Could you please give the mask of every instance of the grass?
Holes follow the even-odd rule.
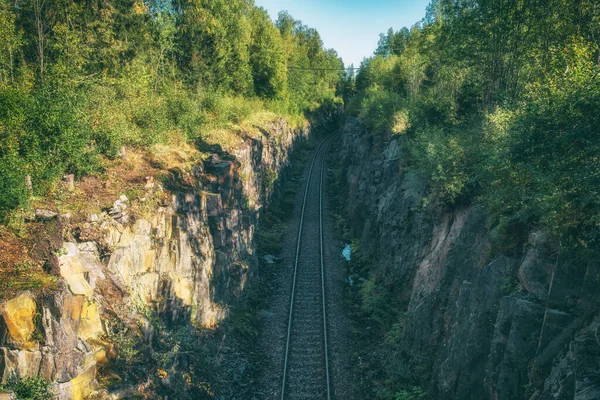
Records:
[[[58,289],[58,278],[45,272],[42,267],[25,263],[22,263],[8,269],[0,267],[0,300],[5,300],[16,296],[21,292],[28,290],[36,292],[54,291]]]
[[[159,168],[165,170],[180,168],[185,168],[203,159],[205,155],[199,152],[197,149],[186,143],[174,145],[166,145],[162,144],[158,145],[154,145],[151,149],[149,156],[150,160]]]

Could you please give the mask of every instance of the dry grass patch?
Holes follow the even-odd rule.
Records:
[[[151,149],[150,159],[155,166],[163,170],[180,169],[185,168],[193,164],[202,160],[203,154],[187,143],[183,143],[175,146],[171,145],[154,145]]]
[[[22,240],[4,226],[0,226],[0,300],[8,299],[16,296],[20,292],[27,290],[32,290],[36,292],[51,290],[56,290],[58,278],[45,272],[42,267],[29,256],[29,253]]]
[[[216,145],[220,146],[223,151],[227,152],[232,153],[239,148],[244,141],[240,133],[239,128],[229,127],[227,128],[216,128],[203,132],[202,138],[207,144],[212,145]]]

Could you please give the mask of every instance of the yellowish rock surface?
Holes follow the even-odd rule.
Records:
[[[186,306],[191,306],[193,299],[193,292],[194,288],[193,283],[190,279],[184,278],[179,278],[181,279],[176,279],[172,281],[174,285],[173,288],[177,297],[182,300],[182,303]]]
[[[32,336],[35,331],[35,326],[34,319],[36,312],[36,304],[31,295],[25,293],[4,303],[0,310],[0,314],[3,318],[8,328],[9,333],[14,341],[22,345],[23,349],[29,350],[33,349],[35,342],[31,340]]]
[[[80,257],[68,255],[62,256],[59,258],[61,276],[65,279],[71,292],[76,295],[83,295],[90,298],[93,294],[93,289],[85,278],[86,269],[82,265]]]
[[[102,334],[103,329],[100,317],[97,303],[93,301],[85,301],[82,308],[81,315],[80,323],[78,332],[78,336],[83,340],[95,338]]]
[[[89,395],[93,392],[95,384],[95,378],[96,368],[94,364],[84,372],[71,380],[71,386],[72,400],[83,400],[89,397]]]
[[[63,311],[64,315],[68,315],[72,321],[79,321],[81,317],[82,308],[85,301],[85,296],[67,296],[63,304]]]

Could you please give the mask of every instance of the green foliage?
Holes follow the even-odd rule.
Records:
[[[258,230],[257,235],[258,251],[262,254],[278,254],[281,249],[284,236],[287,231],[287,223],[279,217],[271,212],[264,215],[261,225],[264,224],[264,228]]]
[[[0,43],[0,87],[14,82],[17,72],[17,66],[22,44],[22,36],[15,25],[16,17],[14,10],[11,6],[11,2],[3,0],[0,3],[0,37],[3,39]]]
[[[22,206],[27,202],[28,195],[25,183],[24,163],[15,153],[3,155],[0,159],[0,221],[4,221],[7,216],[7,211]]]
[[[291,67],[288,71],[288,104],[291,112],[315,111],[326,100],[332,100],[335,96],[335,88],[343,76],[343,64],[334,50],[323,50],[323,44],[319,34],[316,30],[303,25],[300,21],[295,20],[286,12],[281,12],[276,23],[281,35],[283,43],[283,48],[287,57],[287,65]],[[313,68],[335,69],[333,70],[310,70]],[[337,67],[341,71],[334,71]]]
[[[304,70],[288,70],[288,66],[342,68],[343,64],[335,52],[325,49],[316,31],[286,15],[292,29],[284,30],[270,20],[266,11],[245,0],[191,1],[156,0],[128,2],[62,3],[55,1],[17,3],[6,0],[0,0],[0,177],[0,220],[12,210],[27,203],[28,195],[24,181],[26,175],[31,176],[35,195],[43,195],[63,173],[74,173],[79,176],[101,172],[104,158],[116,158],[122,146],[147,148],[160,143],[196,143],[206,130],[235,128],[254,114],[264,111],[273,111],[299,124],[323,104],[334,101],[342,73]]]
[[[127,376],[136,365],[143,363],[143,354],[141,350],[140,338],[138,334],[135,330],[128,329],[121,321],[109,325],[108,333],[106,339],[114,345],[116,356],[111,362],[111,367],[114,372],[122,376]]]
[[[287,71],[285,63],[285,55],[281,38],[280,33],[271,21],[266,11],[262,9],[255,9],[253,15],[253,43],[250,48],[253,80],[255,93],[260,97],[272,99],[283,99],[287,93]]]
[[[0,391],[3,390],[13,391],[17,397],[18,400],[49,400],[53,398],[52,384],[37,377],[32,378],[18,379],[14,378],[10,379],[5,383],[0,385]]]
[[[423,130],[419,129],[415,132],[412,151],[415,157],[417,166],[430,177],[435,195],[445,201],[452,203],[464,192],[467,186],[469,177],[467,171],[468,166],[473,160],[467,157],[462,135],[453,135],[439,127],[431,126]]]
[[[201,398],[212,398],[212,393],[205,379],[212,378],[219,361],[210,357],[216,357],[218,343],[207,332],[193,326],[187,321],[180,323],[173,321],[167,322],[165,318],[139,302],[128,314],[133,318],[127,326],[119,320],[109,325],[109,334],[107,338],[114,346],[117,356],[107,365],[102,368],[100,381],[107,386],[115,385],[121,381],[137,381],[152,382],[153,388],[157,396],[167,396],[185,400]],[[111,376],[118,379],[107,380]]]
[[[260,323],[260,315],[247,309],[239,308],[241,309],[235,309],[230,312],[230,321],[231,323],[230,328],[233,333],[247,340],[251,341],[256,340],[259,333],[257,328]]]
[[[373,134],[383,134],[391,132],[394,122],[393,117],[401,107],[402,103],[402,99],[400,95],[381,89],[377,86],[367,91],[361,106],[360,117]]]
[[[596,230],[600,216],[600,197],[597,189],[600,182],[600,169],[595,160],[600,152],[600,144],[597,139],[600,118],[593,110],[600,108],[600,83],[597,78],[599,71],[595,62],[590,59],[591,53],[587,47],[577,42],[564,49],[558,57],[561,64],[568,63],[568,73],[557,72],[538,83],[531,84],[526,91],[517,114],[511,119],[505,139],[508,150],[505,155],[504,168],[493,170],[491,184],[497,194],[485,198],[502,225],[537,221],[548,230],[558,236],[567,234],[566,239],[580,242],[586,247],[599,244]]]
[[[517,291],[519,286],[519,284],[518,280],[513,277],[507,277],[505,278],[504,278],[500,287],[503,293],[507,295],[511,294]]]
[[[410,35],[410,31],[406,27],[399,30],[401,31],[395,32],[391,27],[386,34],[380,34],[380,38],[377,49],[375,51],[375,55],[380,55],[386,57],[392,55],[401,55],[404,51],[406,47],[406,42]]]
[[[394,319],[397,311],[394,309],[389,290],[371,278],[363,284],[360,290],[362,298],[362,309],[364,313],[370,316],[371,320],[375,322],[379,327],[384,329],[389,326]]]
[[[532,7],[522,2],[478,0],[473,2],[432,1],[423,24],[382,35],[374,57],[364,61],[356,79],[357,94],[349,103],[350,112],[358,114],[371,133],[377,135],[406,134],[411,158],[406,161],[430,178],[431,200],[452,204],[464,199],[480,198],[490,211],[490,225],[499,225],[499,231],[506,231],[517,225],[542,228],[563,239],[562,244],[587,248],[600,244],[597,229],[600,212],[598,188],[600,171],[594,161],[600,152],[597,136],[599,123],[597,110],[600,104],[600,81],[597,61],[600,50],[595,39],[597,30],[590,24],[600,18],[600,12],[588,0],[575,5],[552,0],[543,7]]]
[[[278,178],[278,176],[277,172],[269,169],[266,169],[264,173],[264,186],[267,193],[270,193],[273,189],[276,182]]]
[[[28,195],[25,185],[25,176],[30,174],[35,194],[43,194],[55,179],[65,173],[74,173],[79,176],[99,171],[99,164],[94,150],[89,148],[90,130],[81,120],[82,103],[79,97],[59,90],[47,89],[32,93],[24,93],[15,89],[0,89],[0,137],[3,141],[0,145],[0,181],[0,217],[5,216],[7,211],[24,204]]]
[[[401,390],[395,394],[394,400],[422,400],[426,398],[426,393],[423,392],[421,388],[417,386],[414,386],[406,390]]]
[[[19,262],[14,265],[0,265],[0,300],[9,299],[17,295],[21,292],[28,290],[34,291],[38,293],[47,293],[59,289],[58,278],[45,272],[41,266],[32,264],[28,262]],[[36,330],[35,335],[41,335],[40,331]],[[16,249],[11,249],[8,251],[13,251]]]

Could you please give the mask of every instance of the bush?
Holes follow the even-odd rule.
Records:
[[[395,93],[384,90],[377,87],[374,87],[368,91],[362,102],[360,114],[360,118],[372,134],[386,134],[391,133],[395,122],[394,117],[398,111],[402,108],[403,102],[401,96]]]
[[[463,193],[467,185],[469,178],[466,166],[474,160],[467,159],[465,147],[460,138],[444,129],[436,126],[428,126],[416,131],[411,149],[412,154],[419,169],[423,171],[431,180],[433,191],[441,200],[452,203]]]
[[[17,89],[8,89],[0,90],[0,170],[0,218],[5,218],[8,211],[24,204],[27,198],[25,183],[25,177],[28,173],[32,179],[34,193],[42,195],[51,187],[56,179],[66,173],[74,173],[79,176],[100,171],[100,163],[95,150],[89,146],[91,131],[82,119],[83,100],[78,96],[49,88],[45,88],[33,94]]]
[[[365,282],[361,288],[362,310],[369,318],[377,324],[379,328],[387,330],[396,318],[397,310],[394,309],[390,293],[388,289],[375,281],[376,280],[372,277]]]
[[[52,384],[37,377],[31,377],[33,378],[17,379],[10,379],[6,384],[0,384],[0,390],[4,390],[13,391],[17,397],[18,400],[50,400],[53,396]]]
[[[4,221],[7,216],[8,211],[24,205],[26,203],[28,195],[25,183],[25,175],[23,161],[15,154],[8,154],[0,158],[0,221]]]
[[[37,92],[31,101],[31,108],[27,110],[25,125],[28,135],[22,140],[21,151],[26,153],[29,162],[40,167],[35,175],[41,179],[50,179],[55,178],[67,172],[76,172],[80,169],[86,169],[90,167],[85,164],[90,160],[89,153],[95,151],[88,147],[91,135],[91,129],[82,121],[84,101],[79,95],[48,89]]]
[[[262,109],[262,102],[257,99],[248,99],[239,96],[237,97],[225,96],[212,92],[203,94],[200,100],[200,105],[211,117],[213,124],[220,127],[224,126],[229,123],[239,124],[248,118],[252,113]]]
[[[167,117],[173,126],[177,127],[182,130],[188,140],[193,141],[197,139],[201,128],[208,121],[208,117],[205,111],[203,110],[199,101],[188,93],[184,91],[172,91],[166,94],[166,113]]]

